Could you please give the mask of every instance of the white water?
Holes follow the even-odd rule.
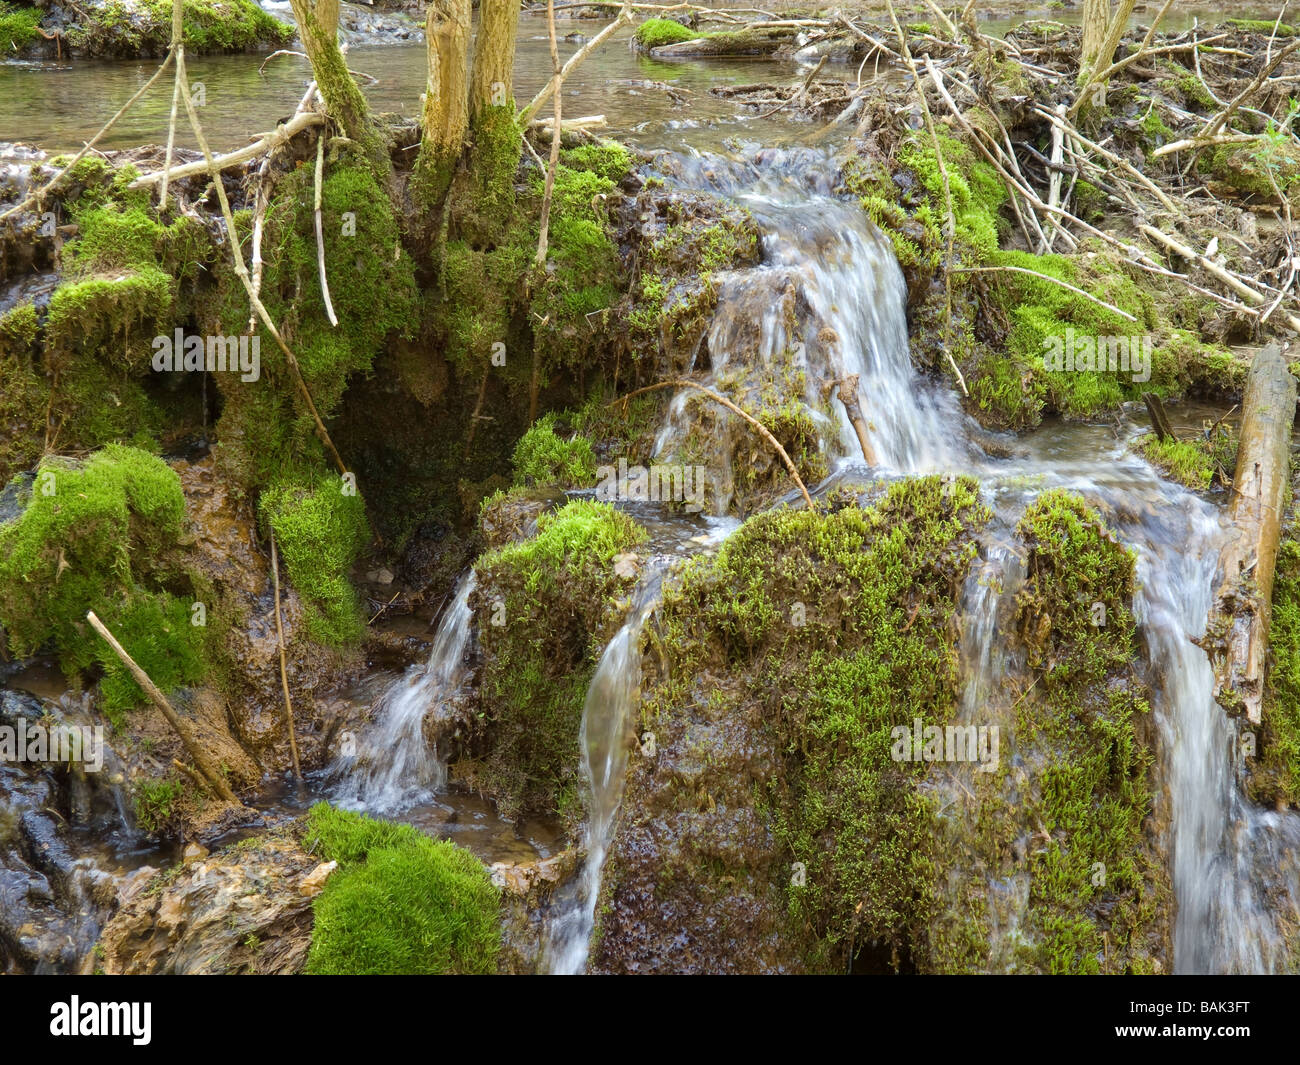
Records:
[[[431,800],[446,783],[446,767],[424,737],[423,724],[426,715],[438,700],[454,692],[467,678],[463,660],[472,627],[468,600],[475,583],[472,569],[459,580],[454,597],[439,623],[428,664],[412,668],[386,691],[376,705],[375,718],[354,744],[345,744],[327,774],[340,779],[333,791],[334,799],[341,807],[375,813],[391,814]]]
[[[653,571],[641,585],[637,603],[602,655],[585,697],[580,736],[581,762],[590,810],[584,833],[585,860],[580,876],[557,902],[557,916],[548,929],[547,956],[552,974],[575,975],[585,971],[604,861],[613,835],[614,822],[621,800],[641,681],[639,638],[645,621],[658,601],[659,575]]]

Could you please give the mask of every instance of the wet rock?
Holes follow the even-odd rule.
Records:
[[[552,489],[537,489],[533,491],[508,493],[486,504],[481,514],[481,527],[485,542],[485,550],[491,550],[507,544],[522,541],[536,533],[537,519],[543,514],[564,505],[567,500],[563,492]]]
[[[338,868],[338,861],[329,861],[318,865],[302,881],[299,887],[299,892],[306,897],[313,897],[323,889],[326,881]]]
[[[182,853],[182,864],[189,864],[207,857],[210,852],[207,848],[192,842],[186,845]]]
[[[99,943],[105,974],[295,973],[301,971],[309,948],[312,919],[311,901],[300,889],[302,877],[317,867],[317,860],[301,850],[296,840],[287,837],[267,836],[230,847],[206,860],[183,866],[178,873],[154,876],[147,888],[128,900],[106,926]]]

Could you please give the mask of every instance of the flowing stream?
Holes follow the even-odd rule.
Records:
[[[326,775],[339,779],[332,796],[340,806],[379,814],[393,814],[430,800],[446,782],[446,767],[428,743],[423,730],[425,716],[438,700],[451,694],[466,680],[468,672],[463,662],[471,631],[471,612],[468,601],[475,583],[472,569],[460,578],[452,601],[439,622],[429,660],[423,667],[414,666],[385,692],[376,705],[374,722],[358,737],[344,736],[340,753]]]
[[[1256,808],[1245,799],[1237,778],[1238,728],[1213,701],[1210,662],[1191,639],[1204,633],[1218,555],[1227,530],[1220,509],[1163,478],[1126,448],[1141,426],[1049,425],[1019,441],[1016,458],[991,459],[977,444],[952,389],[918,375],[910,359],[903,278],[890,247],[855,204],[833,195],[834,161],[816,151],[751,151],[741,157],[687,156],[666,168],[680,187],[707,190],[749,207],[763,232],[763,263],[718,275],[719,304],[707,336],[711,378],[759,372],[786,351],[807,380],[805,402],[823,431],[823,447],[839,461],[833,478],[864,472],[854,436],[842,409],[833,424],[817,398],[825,383],[855,372],[877,464],[870,474],[955,473],[977,476],[996,515],[994,526],[1008,539],[1023,508],[1046,488],[1063,487],[1081,493],[1138,553],[1136,615],[1144,637],[1161,749],[1174,888],[1177,901],[1174,966],[1176,972],[1277,972],[1288,965],[1286,935],[1300,920],[1300,817]],[[603,862],[613,834],[630,740],[626,724],[640,680],[636,638],[653,602],[643,597],[602,657],[584,706],[583,735],[591,802],[584,872],[555,909],[549,959],[553,972],[584,972]],[[964,724],[997,720],[1009,666],[1016,658],[1008,621],[1024,566],[1003,543],[989,543],[965,594],[961,656],[965,684],[959,712]],[[992,964],[1009,960],[1029,893],[1026,882],[994,885]],[[687,403],[681,396],[671,405],[656,442],[659,455],[669,455],[690,429]],[[797,294],[797,334],[781,301],[792,285]]]

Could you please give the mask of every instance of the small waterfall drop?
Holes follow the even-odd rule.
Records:
[[[424,717],[437,700],[455,691],[467,679],[463,660],[471,629],[471,613],[468,600],[475,583],[472,569],[460,579],[452,601],[439,622],[428,664],[409,668],[405,675],[387,689],[376,705],[375,718],[353,745],[346,745],[327,772],[340,780],[333,790],[333,798],[342,807],[380,814],[397,812],[428,800],[446,783],[446,767],[426,741],[423,730]]]

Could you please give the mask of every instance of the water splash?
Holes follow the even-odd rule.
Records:
[[[438,624],[429,661],[422,667],[412,667],[382,695],[376,706],[375,719],[348,750],[348,744],[328,769],[329,778],[340,778],[332,793],[339,806],[371,813],[391,814],[428,801],[446,784],[446,767],[424,737],[424,719],[431,708],[457,690],[468,676],[463,660],[470,636],[471,613],[468,600],[475,583],[472,569],[460,579],[452,602]]]

